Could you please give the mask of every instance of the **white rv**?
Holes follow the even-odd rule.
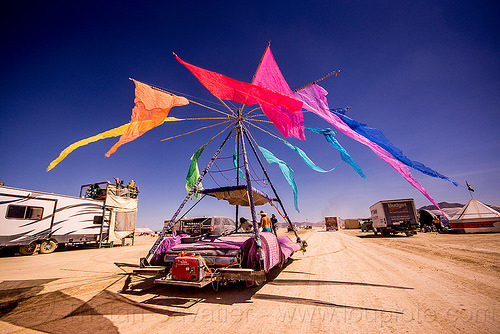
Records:
[[[32,255],[38,247],[40,253],[51,253],[60,245],[91,243],[111,245],[133,235],[135,227],[137,208],[137,192],[135,187],[126,187],[105,182],[81,186],[80,197],[75,197],[0,186],[0,249],[8,247],[17,247],[19,252],[23,255]],[[104,189],[100,189],[99,185],[105,185]]]

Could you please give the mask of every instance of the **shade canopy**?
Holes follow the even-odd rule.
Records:
[[[450,219],[455,220],[475,220],[479,219],[500,220],[500,213],[486,205],[473,198],[458,212]]]
[[[246,185],[242,185],[238,186],[230,186],[210,189],[206,189],[197,191],[199,193],[215,197],[219,200],[226,200],[232,205],[246,206],[250,206],[248,192]],[[274,200],[264,193],[252,187],[253,198],[255,206],[263,205]]]

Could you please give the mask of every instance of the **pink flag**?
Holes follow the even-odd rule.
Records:
[[[295,93],[296,98],[304,102],[304,108],[319,115],[345,134],[359,142],[371,148],[373,152],[386,162],[405,178],[408,182],[418,190],[438,208],[441,210],[435,201],[411,174],[409,168],[380,146],[354,131],[337,116],[330,112],[327,101],[326,96],[328,93],[323,87],[314,84],[300,90]]]
[[[290,118],[290,114],[300,114],[301,119],[302,103],[294,98],[293,95],[286,95],[274,90],[235,80],[218,73],[206,70],[188,63],[176,56],[178,61],[188,68],[207,89],[215,96],[221,99],[227,100],[231,100],[248,105],[256,104],[265,105],[276,108],[279,112],[278,116],[268,116],[278,129],[284,136],[288,136],[295,135],[296,130],[289,130],[295,126],[293,122]],[[302,137],[303,135],[303,119],[302,121]],[[296,136],[300,136],[299,132]]]
[[[303,115],[301,110],[288,110],[282,106],[273,106],[264,104],[260,104],[261,108],[266,115],[275,125],[280,132],[286,137],[290,136],[305,140]],[[283,76],[272,54],[270,47],[268,46],[262,58],[261,62],[253,80],[252,84],[271,89],[291,97],[295,97],[293,93]]]

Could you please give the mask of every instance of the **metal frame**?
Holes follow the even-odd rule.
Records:
[[[193,187],[190,190],[179,207],[170,220],[165,226],[146,256],[140,259],[140,264],[142,268],[146,268],[150,266],[149,261],[165,237],[167,233],[175,224],[179,220],[187,214],[191,208],[180,218],[177,218],[187,202],[197,190],[200,183],[219,155],[222,149],[233,132],[236,131],[236,148],[237,160],[236,173],[237,185],[239,185],[239,178],[240,146],[243,159],[243,163],[249,200],[253,226],[253,233],[257,248],[259,260],[259,270],[246,269],[235,272],[221,270],[219,280],[231,279],[256,280],[265,279],[264,267],[262,253],[262,247],[253,197],[252,184],[250,176],[248,156],[245,143],[245,139],[249,144],[264,174],[272,189],[277,201],[285,215],[286,221],[293,229],[298,243],[300,243],[303,249],[307,246],[306,242],[301,240],[291,222],[279,196],[270,179],[254,146],[251,141],[243,124],[243,118],[241,114],[241,109],[237,109],[237,113],[235,117],[235,124],[223,141],[207,165],[201,173]],[[157,280],[158,283],[183,285],[178,283],[171,283],[166,277]],[[239,206],[236,204],[236,227],[238,227],[239,221]],[[171,233],[175,236],[175,230]],[[200,199],[195,205],[199,203]]]

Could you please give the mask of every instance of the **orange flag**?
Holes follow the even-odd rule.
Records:
[[[119,146],[134,140],[146,132],[163,123],[169,112],[172,107],[186,105],[189,103],[186,98],[174,95],[169,93],[154,89],[148,85],[131,79],[136,84],[135,93],[135,106],[132,111],[131,121],[126,132],[122,135],[119,140],[104,156],[108,157],[116,151]]]

